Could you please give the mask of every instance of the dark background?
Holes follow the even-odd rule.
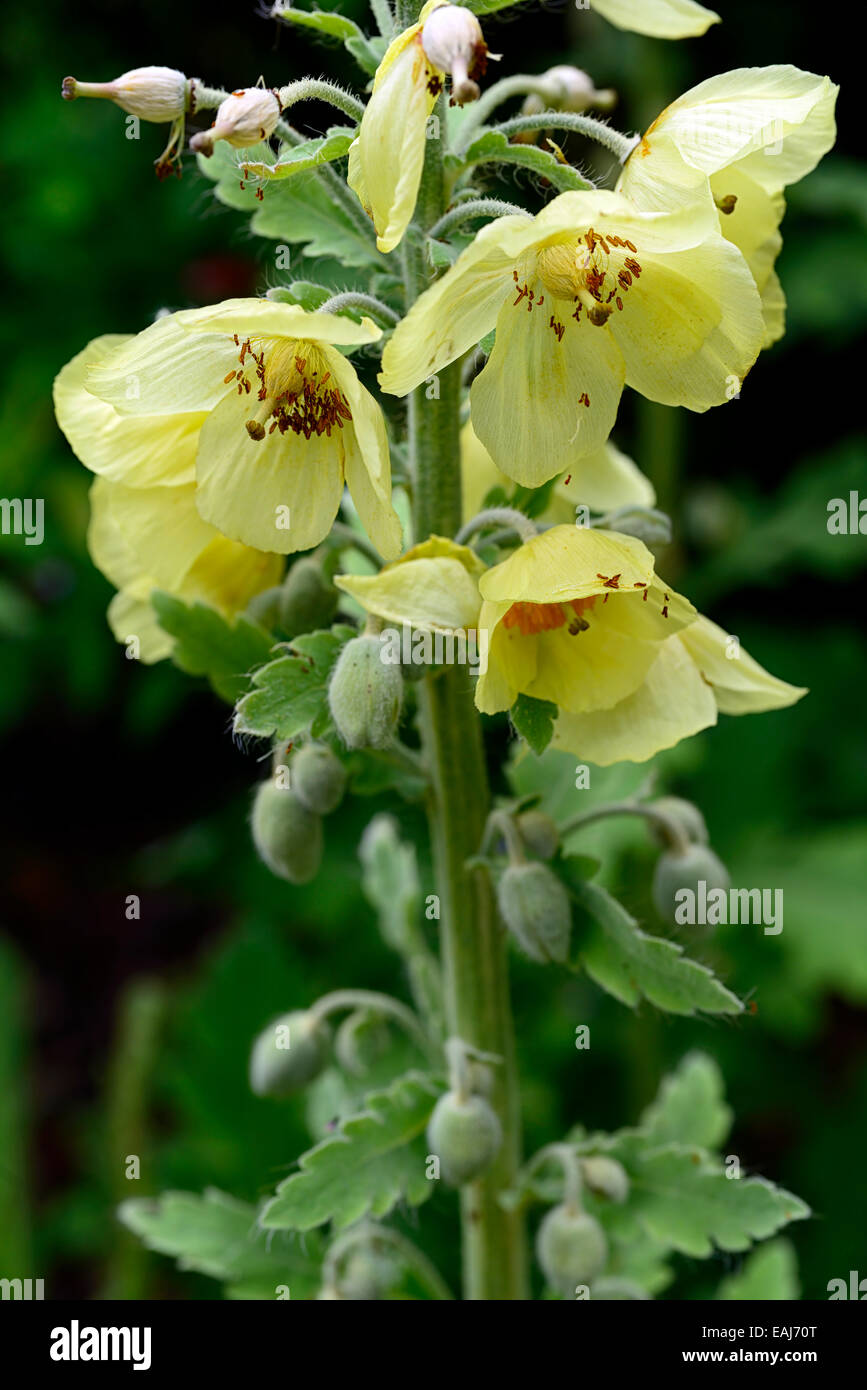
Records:
[[[139,330],[157,311],[253,292],[274,279],[272,245],[252,238],[242,217],[218,205],[188,155],[184,178],[160,185],[150,171],[165,132],[143,124],[139,143],[124,139],[124,116],[108,103],[60,102],[62,76],[101,81],[142,63],[167,63],[226,88],[326,72],[357,83],[357,69],[341,48],[317,49],[242,6],[84,3],[71,9],[54,3],[4,9],[3,211],[0,223],[4,263],[3,495],[46,498],[45,544],[0,537],[0,727],[7,819],[0,844],[5,897],[0,944],[0,1242],[3,1272],[46,1278],[48,1297],[211,1297],[217,1286],[140,1251],[116,1226],[112,1209],[129,1191],[122,1155],[143,1154],[142,1192],[217,1185],[248,1199],[270,1190],[308,1141],[302,1106],[255,1101],[244,1082],[248,1042],[270,1016],[340,984],[404,990],[360,895],[356,845],[372,803],[347,804],[330,822],[326,866],[311,888],[289,892],[253,860],[245,822],[249,790],[261,773],[255,752],[232,744],[227,706],[167,663],[149,669],[125,660],[103,621],[110,590],[84,553],[88,479],[53,421],[49,390],[54,373],[95,334]],[[737,883],[785,887],[786,929],[777,939],[732,927],[695,947],[755,1009],[735,1024],[682,1020],[623,1009],[588,985],[515,964],[516,1008],[530,1149],[577,1122],[611,1128],[634,1121],[668,1067],[695,1046],[719,1058],[738,1121],[728,1151],[809,1201],[817,1218],[793,1230],[805,1297],[824,1297],[827,1281],[863,1264],[867,1203],[862,1161],[867,1135],[867,983],[864,650],[860,634],[865,538],[827,535],[826,503],[865,485],[862,382],[855,368],[867,296],[867,176],[855,160],[863,72],[857,38],[813,6],[718,0],[724,22],[702,38],[671,44],[622,33],[571,5],[523,6],[484,23],[502,75],[571,60],[622,94],[614,122],[637,130],[683,89],[725,68],[788,61],[841,82],[839,146],[818,172],[790,193],[779,271],[791,305],[786,339],[762,357],[737,404],[699,417],[625,400],[616,438],[654,478],[679,538],[664,571],[775,673],[812,690],[793,711],[722,723],[663,760],[660,784],[697,800]],[[646,917],[653,851],[639,831],[610,834],[612,888]],[[455,1276],[454,1205],[438,1196],[420,1214],[423,1237]],[[708,1265],[682,1260],[669,1297],[707,1297],[736,1262],[722,1256]],[[592,1022],[594,1045],[579,1074],[570,1044],[575,1020]],[[129,893],[142,895],[141,921],[124,917]],[[308,128],[323,129],[329,115],[309,107]],[[366,22],[357,0],[343,0],[344,12]]]

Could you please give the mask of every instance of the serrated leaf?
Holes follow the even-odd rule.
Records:
[[[161,627],[176,640],[171,658],[188,674],[207,677],[217,694],[232,704],[249,688],[251,674],[269,660],[272,648],[272,638],[264,629],[243,614],[232,620],[225,619],[218,611],[199,601],[189,604],[167,592],[155,591],[150,598]]]
[[[345,157],[355,136],[355,130],[335,128],[329,131],[326,136],[313,138],[295,146],[283,146],[276,162],[252,161],[244,166],[249,177],[263,179],[267,181],[284,180],[321,165]]]
[[[597,984],[623,1003],[634,1007],[643,996],[659,1008],[671,1013],[690,1015],[698,1011],[728,1014],[742,1012],[743,1004],[716,979],[710,969],[686,957],[678,943],[645,934],[622,905],[602,888],[590,881],[572,885],[573,898],[585,915],[585,928],[575,933],[578,960]]]
[[[511,143],[506,135],[496,130],[487,130],[478,136],[470,145],[464,154],[447,158],[446,164],[455,163],[460,167],[489,162],[516,164],[544,177],[560,191],[587,190],[591,185],[570,165],[562,162],[552,153],[533,145]]]
[[[347,626],[338,626],[306,635],[292,641],[288,654],[261,667],[254,675],[253,688],[238,704],[235,715],[234,732],[290,741],[308,729],[319,737],[328,723],[327,686],[331,670],[342,646],[356,632]]]
[[[261,1224],[267,1228],[306,1231],[330,1221],[340,1229],[367,1215],[384,1216],[401,1200],[418,1206],[432,1194],[433,1184],[425,1175],[425,1145],[421,1140],[434,1104],[444,1089],[444,1083],[419,1073],[409,1073],[384,1091],[368,1094],[363,1111],[341,1122],[337,1131],[299,1159],[300,1170],[284,1181],[261,1214]]]
[[[640,1124],[651,1139],[662,1144],[673,1141],[697,1145],[709,1150],[717,1149],[729,1133],[733,1115],[724,1098],[724,1084],[722,1074],[714,1058],[699,1052],[692,1052],[682,1060],[675,1071],[663,1080],[657,1097],[644,1112]]]
[[[723,1280],[717,1293],[717,1299],[724,1301],[758,1300],[763,1301],[786,1301],[799,1300],[800,1288],[796,1253],[791,1243],[783,1238],[768,1243],[753,1252],[747,1257],[739,1271]]]
[[[364,35],[362,31],[354,21],[341,14],[316,10],[308,11],[289,6],[272,11],[272,16],[286,22],[314,30],[318,34],[343,40]]]
[[[544,752],[551,740],[558,711],[557,705],[551,702],[520,694],[510,710],[511,720],[516,730],[527,743],[535,754],[539,755]]]
[[[118,1219],[150,1249],[174,1257],[180,1269],[197,1271],[229,1283],[228,1296],[236,1298],[274,1298],[277,1285],[288,1284],[292,1298],[312,1298],[318,1286],[321,1246],[318,1240],[305,1241],[305,1249],[286,1235],[267,1234],[259,1227],[256,1208],[215,1189],[207,1189],[203,1194],[169,1191],[155,1199],[135,1198],[120,1204]]]

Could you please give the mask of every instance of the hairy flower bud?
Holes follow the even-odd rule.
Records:
[[[226,140],[232,147],[245,148],[268,138],[273,132],[279,119],[281,106],[274,90],[258,87],[235,91],[222,102],[217,111],[215,121],[209,130],[200,132],[191,139],[190,146],[196,152],[206,156],[212,155],[215,141]]]
[[[603,1155],[581,1158],[581,1169],[584,1181],[589,1189],[604,1196],[617,1203],[625,1201],[629,1193],[630,1185],[628,1175],[620,1163]]]
[[[403,692],[403,684],[399,668],[382,660],[383,646],[378,636],[363,635],[352,639],[343,647],[332,673],[328,695],[331,713],[341,737],[350,748],[384,748],[391,742],[399,716]]]
[[[249,618],[270,630],[278,626],[279,618],[280,602],[283,594],[283,587],[278,585],[267,588],[254,595],[247,605],[245,612]]]
[[[339,759],[327,745],[310,743],[302,747],[293,759],[291,770],[291,785],[295,796],[310,811],[323,816],[334,811],[342,799],[346,786],[347,774]]]
[[[425,54],[432,65],[451,76],[452,100],[459,105],[479,99],[480,91],[474,77],[483,75],[486,63],[487,50],[478,19],[470,10],[458,5],[443,4],[432,11],[422,27],[422,44]]]
[[[328,1062],[330,1047],[330,1031],[324,1023],[308,1011],[293,1011],[280,1017],[262,1031],[252,1047],[249,1068],[250,1087],[255,1094],[262,1096],[285,1097],[305,1086],[319,1075]]]
[[[387,1052],[391,1043],[391,1036],[387,1025],[382,1018],[368,1011],[359,1010],[349,1016],[340,1024],[335,1040],[335,1057],[340,1066],[352,1076],[363,1077]]]
[[[523,842],[532,853],[541,859],[548,860],[554,857],[559,846],[559,834],[556,825],[550,816],[538,810],[530,810],[519,815],[516,823]]]
[[[590,1285],[605,1265],[608,1252],[606,1237],[600,1223],[594,1217],[565,1205],[553,1207],[546,1215],[539,1228],[536,1239],[536,1252],[539,1263],[549,1285],[566,1297],[572,1296],[578,1285]]]
[[[310,882],[319,870],[323,851],[322,819],[307,808],[289,789],[278,787],[272,779],[260,784],[255,795],[251,821],[253,841],[260,858],[274,874],[296,885]]]
[[[111,100],[126,112],[148,122],[167,123],[175,121],[184,114],[187,94],[187,78],[181,71],[162,66],[150,66],[130,70],[109,83],[81,83],[72,77],[63,78],[62,95],[65,100],[74,100],[80,97],[91,97]]]
[[[310,555],[296,561],[289,570],[283,584],[279,612],[281,626],[288,636],[293,637],[328,626],[335,614],[339,595],[318,561]]]
[[[592,78],[584,71],[570,65],[556,65],[544,72],[539,81],[545,86],[545,97],[534,94],[526,99],[523,109],[526,114],[536,114],[545,109],[546,103],[549,108],[580,113],[588,109],[609,110],[616,104],[616,94],[612,89],[597,90]]]
[[[679,905],[677,895],[685,889],[696,895],[700,892],[699,884],[703,882],[707,893],[719,889],[727,892],[730,885],[730,877],[725,866],[712,850],[703,845],[692,844],[682,856],[671,852],[663,853],[658,860],[654,874],[652,888],[653,901],[661,917],[668,922],[676,923],[676,911]]]
[[[383,1252],[368,1248],[361,1248],[352,1251],[347,1255],[338,1279],[340,1295],[346,1300],[361,1301],[378,1301],[396,1284],[400,1272],[395,1260]]]
[[[509,865],[502,874],[497,889],[498,906],[504,922],[520,947],[532,959],[541,963],[556,962],[563,963],[567,959],[571,929],[571,912],[568,894],[559,879],[541,862]]]
[[[709,835],[703,815],[696,805],[677,796],[660,797],[649,804],[650,809],[658,811],[679,828],[690,842],[705,845],[709,844]],[[665,848],[669,846],[670,839],[662,828],[654,825],[653,832],[659,844]]]
[[[441,1175],[449,1185],[457,1187],[474,1180],[486,1171],[496,1156],[502,1142],[502,1131],[499,1119],[487,1100],[475,1094],[462,1099],[455,1092],[447,1092],[437,1102],[428,1124],[427,1139],[431,1152],[439,1158]]]

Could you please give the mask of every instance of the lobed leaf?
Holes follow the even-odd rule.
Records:
[[[236,706],[234,732],[290,741],[308,730],[321,737],[330,720],[327,702],[327,687],[332,668],[342,646],[354,633],[354,629],[338,624],[331,629],[308,634],[292,641],[288,654],[261,667],[253,676],[253,688]]]
[[[171,657],[181,669],[189,674],[207,677],[217,694],[232,704],[249,688],[251,673],[267,662],[272,650],[272,639],[266,631],[242,613],[233,620],[226,619],[215,609],[199,601],[189,604],[167,592],[155,591],[151,598],[160,626],[176,640]]]

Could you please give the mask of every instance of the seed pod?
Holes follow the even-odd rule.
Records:
[[[624,1278],[609,1276],[595,1281],[590,1289],[591,1301],[608,1301],[647,1300],[651,1297],[646,1291],[633,1281]]]
[[[259,1035],[252,1049],[249,1068],[250,1087],[259,1096],[283,1097],[293,1094],[318,1076],[327,1064],[330,1051],[330,1031],[324,1023],[307,1011],[293,1011],[278,1018]]]
[[[293,637],[328,626],[337,610],[338,593],[327,577],[318,561],[310,555],[296,561],[289,570],[283,583],[279,610],[280,624],[289,637]]]
[[[540,859],[549,860],[553,858],[559,846],[559,835],[556,825],[550,816],[538,810],[531,810],[518,815],[517,826],[524,843],[531,853]]]
[[[568,895],[563,885],[548,867],[538,862],[509,865],[502,874],[497,890],[499,910],[509,930],[520,947],[530,958],[541,963],[556,962],[563,963],[567,959],[571,929],[571,911]]]
[[[340,1025],[335,1040],[335,1057],[341,1067],[351,1075],[360,1077],[365,1075],[375,1063],[381,1060],[391,1046],[391,1036],[387,1025],[382,1018],[368,1011],[359,1010],[347,1017]]]
[[[187,78],[181,71],[162,66],[148,66],[129,70],[109,83],[94,83],[80,82],[72,77],[65,77],[62,86],[62,95],[65,100],[74,100],[80,97],[109,99],[123,110],[145,121],[159,123],[170,123],[184,115],[187,96]]]
[[[706,845],[709,843],[709,835],[703,815],[697,806],[682,798],[671,796],[659,798],[648,804],[650,809],[657,810],[663,814],[680,828],[691,843]],[[669,848],[669,840],[662,829],[654,824],[653,834],[659,844],[664,848]]]
[[[494,1160],[502,1142],[502,1131],[499,1119],[487,1100],[480,1096],[470,1096],[462,1100],[456,1093],[447,1092],[438,1101],[431,1116],[427,1131],[427,1139],[431,1153],[439,1157],[441,1177],[451,1186],[457,1187],[474,1180],[486,1171]]]
[[[707,894],[716,889],[727,891],[730,885],[730,878],[725,864],[705,845],[692,844],[683,856],[668,852],[662,854],[657,863],[653,878],[652,893],[654,904],[663,919],[673,924],[677,922],[676,913],[678,906],[677,894],[685,889],[698,896],[700,882],[705,884]]]
[[[322,823],[320,817],[309,810],[290,790],[277,787],[272,779],[260,784],[255,795],[251,823],[253,841],[260,858],[274,874],[296,885],[308,883],[315,877],[320,866],[323,849]]]
[[[214,123],[209,129],[198,133],[190,141],[190,148],[207,157],[213,154],[214,142],[225,139],[231,147],[245,148],[267,139],[273,132],[279,119],[281,109],[280,102],[274,91],[259,87],[240,89],[230,94],[219,106]]]
[[[604,1156],[593,1156],[581,1159],[582,1174],[587,1187],[617,1203],[625,1201],[629,1193],[630,1183],[626,1171],[619,1162]]]
[[[382,660],[383,646],[378,636],[362,635],[347,642],[340,653],[331,677],[328,695],[332,717],[343,740],[351,748],[384,748],[391,742],[400,712],[403,686],[399,668]]]
[[[327,745],[310,743],[302,747],[293,759],[291,770],[292,789],[296,797],[309,811],[322,815],[331,814],[341,802],[346,787],[347,775],[341,762]]]
[[[280,604],[283,592],[282,586],[272,586],[261,591],[250,599],[245,610],[247,616],[267,629],[271,630],[278,625]]]
[[[590,1215],[562,1204],[551,1209],[544,1218],[537,1233],[536,1252],[539,1263],[549,1285],[565,1296],[572,1296],[577,1285],[590,1285],[604,1267],[608,1252],[606,1237],[600,1223]]]

